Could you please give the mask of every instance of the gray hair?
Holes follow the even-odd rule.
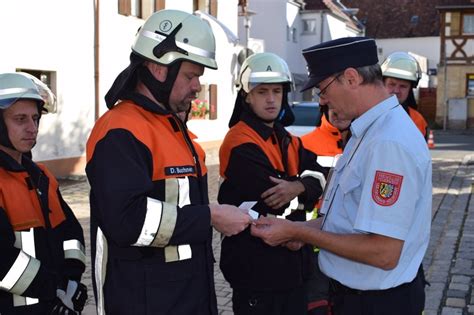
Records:
[[[382,73],[381,68],[379,64],[375,64],[373,65],[367,66],[356,68],[356,69],[359,74],[363,79],[362,85],[363,84],[375,84],[382,83],[383,81]]]

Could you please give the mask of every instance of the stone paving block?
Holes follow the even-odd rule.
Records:
[[[464,268],[468,268],[471,269],[472,265],[472,260],[465,259],[461,258],[457,258],[454,267]]]
[[[463,310],[459,308],[445,307],[443,307],[442,310],[441,315],[463,315]]]
[[[463,275],[453,275],[451,279],[451,282],[454,283],[466,284],[469,285],[471,281],[471,277]]]
[[[457,290],[462,291],[467,293],[467,292],[469,289],[469,285],[465,284],[451,282],[449,286],[449,289],[453,290]]]
[[[464,250],[460,252],[458,250],[457,257],[458,257],[471,260],[474,260],[474,247],[470,247],[468,250],[464,251]]]
[[[465,299],[459,298],[447,298],[446,301],[446,305],[449,306],[457,308],[463,308],[466,306],[466,302]]]
[[[438,271],[440,272],[430,273],[427,277],[428,282],[447,282],[449,276],[449,272],[447,271]]]

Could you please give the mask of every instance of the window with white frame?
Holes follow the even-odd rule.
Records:
[[[463,34],[474,34],[474,14],[464,14],[463,17]]]

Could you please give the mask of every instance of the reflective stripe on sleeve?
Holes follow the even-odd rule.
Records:
[[[167,245],[176,225],[177,213],[176,205],[172,205],[152,198],[147,198],[147,211],[144,223],[141,232],[137,241],[133,246],[144,246],[163,247]]]
[[[179,186],[178,179],[176,178],[169,178],[165,179],[165,202],[167,203],[174,204],[178,204],[179,192]]]
[[[143,224],[141,232],[137,241],[133,246],[148,246],[152,243],[156,236],[162,217],[162,202],[158,200],[150,198],[147,198],[147,211],[144,223]]]
[[[13,295],[13,306],[16,307],[22,306],[35,304],[39,303],[39,299],[35,298],[26,297],[14,294]]]
[[[178,178],[179,190],[179,198],[178,205],[179,207],[183,207],[190,204],[190,192],[189,177],[184,177],[186,178]]]
[[[165,202],[178,205],[179,207],[183,207],[190,204],[190,192],[189,177],[182,178],[170,178],[165,180]]]
[[[35,243],[34,234],[34,228],[30,228],[29,230],[25,231],[15,231],[15,240],[14,247],[20,249],[27,254],[32,257],[36,257]]]
[[[157,247],[163,247],[167,245],[174,231],[176,225],[177,217],[177,207],[178,206],[166,203],[162,203],[163,208],[162,209],[162,215],[160,224],[155,238],[152,242],[150,246]]]
[[[22,251],[20,251],[14,263],[8,272],[5,276],[0,283],[0,288],[1,288],[14,294],[21,295],[30,285],[36,276],[39,270],[40,266],[40,261],[28,255]]]
[[[300,176],[300,178],[302,178],[310,176],[315,178],[319,181],[322,188],[323,190],[326,184],[326,180],[323,174],[320,172],[313,171],[309,170],[305,170]]]
[[[185,245],[172,246],[168,246],[164,248],[165,252],[165,260],[167,263],[170,262],[179,261],[189,259],[193,258],[192,257],[192,253],[191,246],[187,244],[183,244]]]
[[[85,250],[84,246],[79,240],[71,239],[72,240],[67,240],[63,242],[64,255],[65,259],[76,259],[80,261],[85,264],[86,260]]]

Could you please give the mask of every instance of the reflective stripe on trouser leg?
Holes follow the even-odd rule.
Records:
[[[97,315],[104,315],[105,313],[104,301],[103,288],[105,280],[107,268],[108,252],[108,248],[107,241],[100,228],[97,229],[96,244],[95,269],[95,273],[94,275],[96,283],[97,291]]]

